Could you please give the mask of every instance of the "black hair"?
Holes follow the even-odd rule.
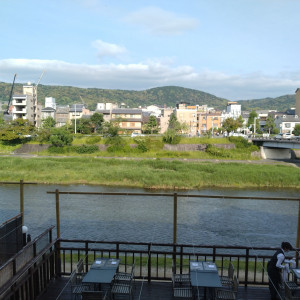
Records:
[[[289,250],[289,251],[293,250],[293,249],[292,245],[288,242],[282,242],[281,247],[283,249]]]

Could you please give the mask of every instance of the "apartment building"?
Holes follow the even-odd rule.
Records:
[[[26,119],[31,122],[34,126],[39,127],[41,123],[41,111],[42,107],[41,105],[37,103],[37,90],[36,86],[29,84],[25,86],[23,86],[23,94],[15,95],[13,95],[12,102],[13,107],[12,112],[12,119],[14,120],[20,118]]]
[[[187,132],[190,136],[193,136],[197,134],[197,106],[195,105],[191,105],[188,103],[183,102],[176,105],[175,113],[178,121],[183,124],[185,123],[186,124],[188,129]]]
[[[300,125],[300,117],[297,115],[285,115],[285,114],[281,116],[277,116],[275,119],[275,125],[280,131],[280,133],[292,133],[296,125]]]
[[[198,112],[197,115],[197,132],[198,134],[202,134],[208,132],[212,130],[216,130],[221,127],[221,117],[222,113],[220,112],[212,112],[204,113]]]
[[[134,109],[118,108],[120,109],[100,110],[96,110],[96,114],[97,113],[103,114],[104,120],[107,121],[118,121],[122,132],[126,132],[127,131],[129,132],[142,133],[142,110],[140,109]]]

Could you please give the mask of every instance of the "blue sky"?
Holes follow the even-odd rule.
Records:
[[[44,69],[46,70],[40,84],[134,90],[142,90],[160,86],[175,85],[199,90],[232,100],[253,99],[293,94],[300,85],[300,40],[299,36],[300,22],[300,0],[166,0],[162,1],[132,0],[55,0],[47,1],[25,0],[0,0],[0,30],[1,34],[0,61],[0,81],[12,82],[14,73],[18,73],[16,82],[37,82]]]

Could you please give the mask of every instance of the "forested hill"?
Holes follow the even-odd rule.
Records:
[[[133,107],[146,106],[154,104],[160,106],[175,107],[176,103],[185,101],[191,104],[206,105],[220,110],[224,110],[229,99],[220,98],[208,93],[197,90],[174,86],[170,86],[154,88],[142,91],[124,90],[101,89],[93,88],[80,88],[68,86],[52,86],[39,84],[38,89],[38,100],[43,106],[45,97],[54,97],[58,105],[77,103],[85,103],[91,111],[96,108],[96,104],[101,102],[124,103],[129,107]],[[276,109],[280,111],[284,111],[295,106],[295,95],[288,95],[277,98],[270,98],[254,100],[240,101],[244,110],[261,109]],[[8,100],[11,88],[11,84],[0,82],[0,101],[6,104]],[[14,94],[22,93],[22,84],[16,84],[14,90]]]

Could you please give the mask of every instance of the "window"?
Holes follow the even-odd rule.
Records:
[[[292,127],[291,126],[291,123],[285,123],[285,127],[288,128]]]
[[[133,122],[131,122],[130,125],[130,127],[135,127],[135,123]]]

